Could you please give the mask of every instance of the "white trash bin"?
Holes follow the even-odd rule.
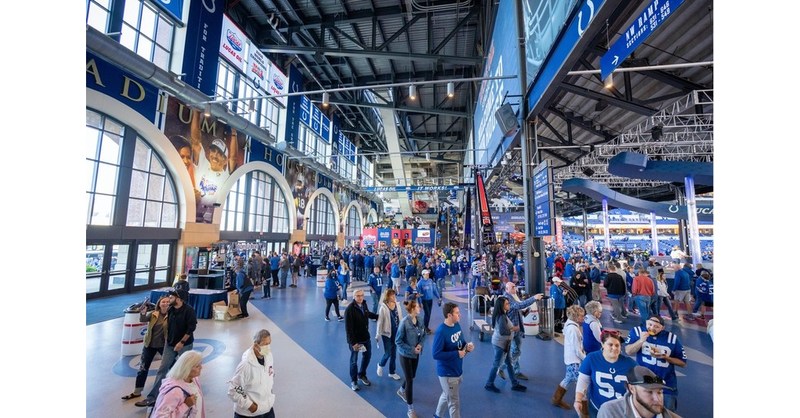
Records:
[[[317,272],[316,283],[317,287],[322,288],[324,288],[326,279],[327,279],[328,274],[328,270],[326,269],[318,269]]]
[[[126,312],[124,317],[122,337],[122,356],[140,355],[143,347],[144,337],[147,331],[148,324],[144,322],[140,322],[140,315],[138,311],[136,312]]]
[[[524,331],[525,335],[530,336],[534,336],[539,334],[539,322],[538,307],[534,303],[530,308],[529,314],[523,317],[523,323]]]

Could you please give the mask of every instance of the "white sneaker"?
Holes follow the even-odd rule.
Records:
[[[401,378],[398,374],[394,373],[393,374],[389,374],[388,376],[395,380],[400,380]]]
[[[379,365],[377,365],[377,369],[376,373],[378,377],[383,376],[383,367]]]

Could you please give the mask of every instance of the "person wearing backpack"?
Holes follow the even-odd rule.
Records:
[[[205,418],[204,405],[204,398],[199,380],[202,369],[202,353],[190,350],[180,356],[165,377],[158,394],[154,407],[150,416],[156,418],[170,418],[174,417]]]

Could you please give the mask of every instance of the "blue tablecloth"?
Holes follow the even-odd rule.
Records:
[[[223,290],[195,289],[191,289],[189,293],[189,299],[188,303],[195,309],[197,319],[210,319],[213,315],[213,303],[220,301],[227,301],[227,291]],[[171,287],[163,288],[151,290],[150,299],[151,303],[156,303],[160,297],[165,295],[170,291],[175,290]]]

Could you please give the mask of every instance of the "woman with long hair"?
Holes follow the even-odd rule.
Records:
[[[337,270],[339,284],[340,284],[342,288],[341,301],[346,303],[347,299],[347,288],[350,282],[350,269],[347,263],[344,259],[340,259],[340,265]]]
[[[204,418],[204,400],[201,387],[198,379],[202,370],[202,356],[199,352],[190,350],[180,356],[167,374],[162,384],[151,416],[158,418]]]
[[[510,308],[510,302],[505,296],[500,296],[495,300],[495,304],[492,316],[492,326],[494,330],[492,337],[492,343],[495,353],[493,365],[490,371],[489,376],[485,385],[485,389],[497,393],[501,392],[494,383],[501,361],[505,360],[505,365],[512,383],[511,389],[514,391],[524,392],[527,388],[519,383],[514,372],[509,353],[513,332],[519,331],[519,326],[515,326],[508,317],[507,314]]]
[[[137,372],[134,391],[131,393],[122,397],[123,400],[129,400],[141,396],[152,361],[157,353],[163,355],[163,351],[166,339],[167,325],[167,315],[170,305],[169,296],[163,296],[159,298],[154,311],[147,312],[147,305],[143,304],[140,311],[140,322],[147,322],[148,326],[145,336],[140,360],[139,369]]]
[[[379,307],[377,323],[376,341],[382,340],[384,350],[384,354],[377,366],[377,375],[382,377],[384,368],[389,361],[389,376],[395,380],[400,380],[400,376],[396,372],[396,357],[397,347],[395,341],[398,329],[402,315],[396,301],[396,292],[393,288],[388,288],[383,291],[382,302]]]
[[[662,303],[666,305],[668,309],[670,316],[673,321],[678,320],[678,315],[673,310],[671,302],[669,298],[668,288],[668,284],[665,277],[665,273],[663,268],[658,268],[657,273],[657,296],[658,300],[657,304],[657,308],[654,314],[659,315],[661,306]]]
[[[400,363],[404,373],[404,381],[401,387],[397,392],[398,396],[405,401],[408,407],[408,418],[417,418],[413,405],[413,381],[415,377],[420,355],[426,335],[425,327],[420,319],[418,318],[421,310],[420,304],[414,300],[406,300],[404,303],[407,314],[402,320],[398,329],[395,341],[400,358]]]

